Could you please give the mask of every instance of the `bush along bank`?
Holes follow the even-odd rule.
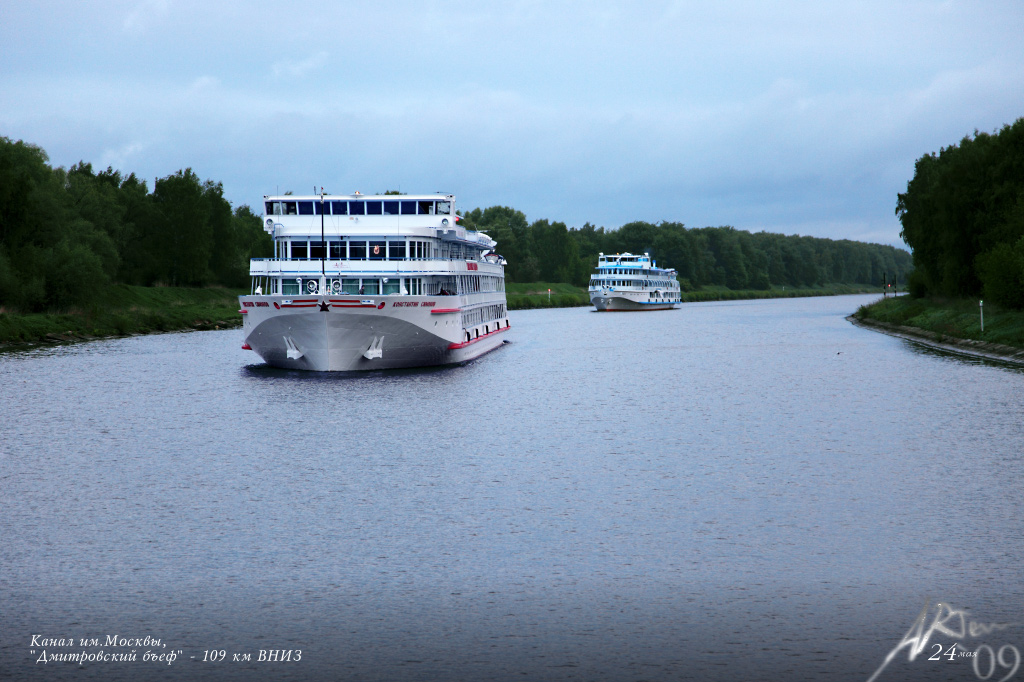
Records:
[[[965,352],[1020,362],[1024,362],[1024,312],[1008,309],[998,305],[977,300],[957,299],[930,299],[902,296],[894,298],[887,298],[860,308],[849,318],[854,322],[874,327],[886,332]]]
[[[217,287],[205,288],[149,287],[126,285],[110,285],[98,294],[92,303],[84,307],[44,313],[21,313],[0,309],[0,345],[8,347],[29,344],[70,342],[98,338],[173,331],[222,329],[241,326],[237,297],[244,291]]]

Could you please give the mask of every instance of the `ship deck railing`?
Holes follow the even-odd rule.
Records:
[[[254,259],[250,260],[250,275],[255,276],[290,275],[288,276],[314,275],[327,272],[333,275],[360,274],[377,274],[398,273],[412,275],[445,275],[471,272],[488,275],[503,276],[505,267],[498,264],[482,261],[432,259],[428,260],[334,260],[330,259],[300,260],[273,258]]]

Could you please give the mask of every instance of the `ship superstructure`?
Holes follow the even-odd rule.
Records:
[[[648,253],[636,255],[630,253],[610,255],[600,253],[597,268],[590,281],[589,291],[591,302],[598,311],[626,311],[671,309],[677,306],[681,300],[681,292],[675,269],[659,269]]]
[[[504,261],[494,250],[496,243],[485,234],[460,227],[453,195],[357,195],[265,196],[264,230],[273,236],[275,257],[251,260],[252,294],[239,297],[244,323],[245,345],[274,367],[342,371],[421,366],[466,362],[500,345],[509,326],[504,285]]]

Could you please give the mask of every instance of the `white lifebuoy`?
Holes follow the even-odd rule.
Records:
[[[306,286],[308,293],[315,293],[317,289],[317,283],[313,280],[308,280]]]

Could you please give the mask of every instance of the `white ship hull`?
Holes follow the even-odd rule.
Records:
[[[647,252],[641,255],[631,253],[608,255],[600,253],[597,267],[589,286],[591,304],[599,311],[625,311],[666,310],[676,308],[682,299],[675,269],[658,268]]]
[[[666,310],[676,308],[678,304],[674,302],[659,300],[650,300],[647,292],[633,294],[627,293],[611,292],[609,293],[594,293],[591,297],[591,302],[595,307],[597,311],[628,311],[651,310]]]
[[[244,317],[245,348],[251,349],[268,364],[279,368],[321,371],[361,371],[464,363],[502,345],[510,324],[506,318],[467,328],[462,325],[461,310],[452,304],[452,297],[331,295],[298,297],[253,295],[238,297]]]

